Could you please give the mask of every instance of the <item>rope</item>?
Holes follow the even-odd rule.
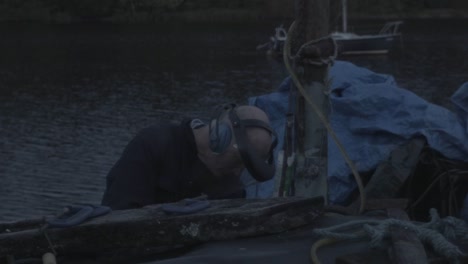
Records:
[[[47,242],[50,249],[54,255],[57,255],[57,253],[55,249],[55,245],[52,242],[48,234],[47,230],[49,227],[49,225],[46,221],[46,223],[42,225],[39,229],[39,233],[42,233],[46,239]],[[45,223],[45,219],[44,217],[44,221]],[[62,215],[64,214],[63,212]]]
[[[55,245],[52,242],[45,228],[43,231],[43,233],[48,243],[49,247],[54,255],[57,255],[57,253],[55,249]]]
[[[350,168],[356,181],[359,190],[360,196],[360,201],[359,214],[363,213],[365,208],[366,200],[363,183],[354,163],[352,162],[343,146],[336,135],[331,126],[322,112],[319,108],[311,99],[307,94],[304,88],[300,82],[296,74],[291,67],[289,59],[291,58],[291,54],[290,45],[291,38],[288,37],[285,43],[283,55],[283,58],[286,68],[290,74],[293,81],[296,86],[304,98],[307,102],[312,108],[335,142],[343,156],[346,162]],[[295,30],[296,20],[291,25],[288,31],[288,36],[292,36],[292,34]],[[302,46],[301,48],[298,50],[302,50]]]
[[[313,244],[310,251],[310,255],[312,263],[316,263],[319,264],[320,262],[316,252],[320,247],[329,245],[337,242],[337,240],[332,238],[325,238],[323,239],[322,239]]]
[[[448,240],[459,239],[463,241],[468,241],[468,226],[465,221],[450,216],[443,219],[442,220],[436,210],[432,208],[430,211],[431,220],[427,223],[417,224],[407,221],[395,219],[375,220],[358,220],[326,228],[314,230],[314,233],[334,242],[343,240],[366,239],[370,239],[369,244],[371,248],[381,248],[388,245],[387,240],[391,234],[391,228],[395,227],[414,232],[418,239],[423,243],[431,246],[436,254],[450,260],[454,263],[459,263],[459,258],[465,254],[455,245]],[[325,244],[321,239],[312,246],[311,252],[311,256],[313,263],[320,263],[316,257],[315,261],[312,256],[319,247]],[[359,228],[360,226],[361,230],[347,233],[346,230]]]
[[[423,225],[425,228],[437,230],[449,239],[460,239],[464,241],[468,241],[468,226],[464,220],[455,217],[449,216],[442,219],[440,217],[436,210],[433,207],[430,212],[431,221]]]

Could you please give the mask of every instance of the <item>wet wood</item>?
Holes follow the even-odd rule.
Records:
[[[407,144],[398,147],[392,151],[388,160],[388,161],[380,163],[375,172],[368,183],[365,188],[366,194],[369,199],[374,199],[393,198],[397,196],[407,180],[414,172],[420,160],[421,153],[426,145],[426,140],[422,138],[414,138]]]
[[[46,229],[47,234],[56,252],[62,256],[69,254],[79,254],[83,255],[122,249],[128,250],[180,245],[188,245],[207,241],[231,239],[277,233],[312,223],[321,212],[323,208],[323,198],[306,198],[290,197],[286,198],[260,199],[250,200],[243,199],[211,201],[211,206],[202,212],[181,216],[166,215],[159,206],[130,210],[114,211],[106,215],[96,218],[77,226],[60,229]],[[8,226],[12,229],[8,232],[0,233],[0,256],[2,260],[9,255],[22,258],[31,257],[37,257],[51,250],[44,233],[39,230],[35,221],[31,222],[33,229],[28,229],[24,221],[20,223],[21,228],[15,228],[13,223]]]
[[[368,199],[365,205],[365,211],[384,210],[388,208],[398,208],[403,209],[407,208],[409,203],[408,199]],[[358,199],[350,205],[346,207],[337,205],[326,205],[326,209],[330,211],[347,215],[353,215],[358,214],[359,207],[360,203],[360,199]]]
[[[383,256],[382,252],[378,251],[374,251],[372,252],[360,253],[350,254],[342,256],[337,257],[336,260],[335,264],[355,264],[372,263],[387,264],[391,264],[391,262],[387,259],[389,258],[383,257]]]
[[[329,34],[328,24],[329,20],[329,0],[296,0],[296,28],[291,35],[292,54],[298,56],[294,64],[294,71],[303,87],[298,94],[296,100],[297,139],[296,162],[296,173],[294,183],[295,195],[309,197],[321,195],[327,199],[327,151],[328,133],[322,119],[314,108],[319,109],[324,120],[328,120],[329,106],[329,89],[327,81],[328,71],[328,65],[317,66],[308,62],[320,62],[329,58],[320,45],[309,46],[301,51],[301,47],[310,41],[321,39]],[[311,98],[307,103],[305,97]]]
[[[392,227],[391,229],[392,247],[390,251],[390,256],[392,260],[392,263],[401,264],[424,264],[428,263],[428,259],[423,245],[414,232],[400,228]],[[394,218],[406,221],[410,221],[409,217],[402,209],[396,208],[387,208],[387,213],[390,218]]]

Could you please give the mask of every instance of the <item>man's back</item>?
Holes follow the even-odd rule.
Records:
[[[121,209],[136,208],[151,204],[175,201],[185,197],[196,195],[202,192],[193,182],[200,174],[210,173],[198,159],[194,136],[187,121],[181,124],[162,123],[145,128],[128,144],[120,158],[107,175],[107,187],[102,201],[102,205],[107,205],[114,209]]]

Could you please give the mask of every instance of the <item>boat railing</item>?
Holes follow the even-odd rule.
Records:
[[[403,21],[394,21],[392,22],[387,22],[380,31],[379,33],[380,35],[389,34],[399,34],[399,28]]]
[[[285,41],[287,38],[287,32],[283,25],[278,26],[280,27],[275,28],[275,36],[276,40],[283,41]]]

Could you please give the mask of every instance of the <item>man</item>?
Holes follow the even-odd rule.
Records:
[[[271,179],[274,174],[274,167],[272,153],[276,143],[276,136],[269,124],[268,116],[261,109],[251,106],[242,106],[228,105],[222,107],[208,124],[204,124],[199,120],[188,120],[180,124],[168,123],[162,123],[143,129],[126,147],[121,157],[113,167],[107,176],[107,187],[101,204],[109,206],[114,210],[136,208],[152,204],[172,202],[205,194],[212,199],[243,197],[244,191],[240,179],[240,175],[243,168],[247,168],[252,176],[258,180],[263,181]]]

